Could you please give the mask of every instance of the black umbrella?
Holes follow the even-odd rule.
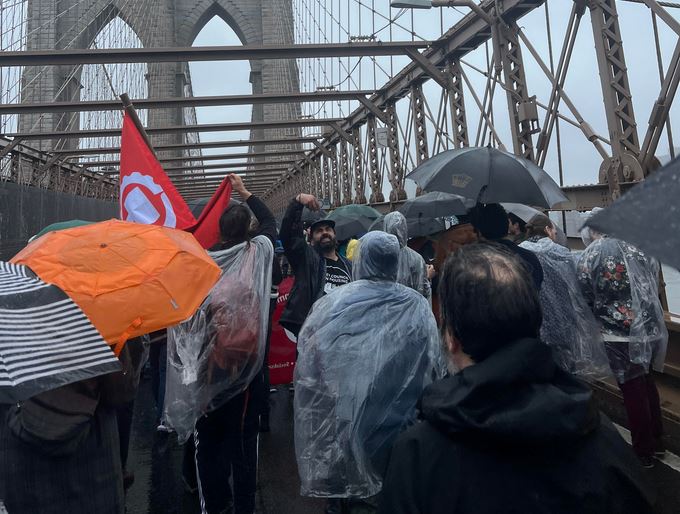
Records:
[[[187,205],[196,219],[198,219],[206,206],[212,198],[206,197],[204,198],[199,198],[187,201]],[[230,204],[240,204],[244,202],[242,202],[234,198],[230,198]]]
[[[585,224],[595,230],[629,242],[638,247],[643,251],[680,270],[680,207],[679,203],[680,193],[680,157],[653,173],[649,178],[634,187],[610,206],[594,214]]]
[[[61,290],[38,279],[27,267],[0,261],[0,403],[16,403],[42,392],[67,384],[119,370],[121,365],[109,346],[78,306]]]
[[[414,219],[407,218],[408,237],[411,238],[429,236],[446,230],[451,226],[456,224],[456,217],[453,216],[445,218],[436,218],[422,217]],[[384,214],[370,226],[369,231],[380,230],[384,229]]]
[[[335,222],[336,239],[340,241],[362,235],[368,231],[372,223],[381,216],[380,212],[367,205],[350,204],[338,207],[326,217]]]
[[[514,202],[550,208],[568,200],[559,187],[547,173],[533,163],[510,153],[487,147],[472,147],[445,151],[427,160],[406,176],[427,191],[441,191],[455,194],[484,203]]]
[[[433,191],[420,196],[414,199],[406,200],[398,210],[408,219],[429,218],[440,218],[452,215],[461,216],[467,214],[467,210],[474,205],[474,202],[461,196],[454,194],[437,191]]]
[[[325,218],[328,214],[322,209],[315,211],[311,210],[304,206],[301,216],[301,220],[304,226],[308,227],[315,222]]]

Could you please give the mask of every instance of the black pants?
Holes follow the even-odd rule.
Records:
[[[163,415],[166,377],[167,342],[164,338],[150,344],[149,359],[151,374],[151,380],[152,390],[156,404],[157,412],[157,419],[160,424]]]
[[[266,420],[265,424],[269,425],[269,412],[270,410],[269,399],[270,379],[268,361],[271,341],[273,316],[276,307],[277,301],[276,299],[270,299],[269,319],[267,337],[262,371],[264,395],[260,413],[264,420]]]
[[[255,510],[255,492],[256,492],[259,413],[256,405],[251,404],[248,391],[231,400],[221,407],[199,419],[194,433],[195,454],[200,502],[202,514],[217,514],[225,511],[231,513],[232,504],[234,514],[253,514]],[[233,491],[229,484],[230,477],[233,482]]]
[[[117,424],[119,437],[121,462],[123,470],[126,470],[128,457],[130,440],[134,407],[134,400],[115,407],[116,412]]]

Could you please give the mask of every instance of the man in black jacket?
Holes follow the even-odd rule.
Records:
[[[351,282],[352,273],[351,263],[346,259],[337,253],[337,241],[335,237],[334,221],[321,218],[310,226],[310,245],[306,242],[303,233],[302,213],[304,206],[313,211],[319,210],[320,206],[316,198],[312,195],[300,193],[289,205],[282,221],[279,235],[283,245],[286,257],[294,273],[295,282],[286,307],[280,319],[280,324],[297,336],[314,302],[332,289]]]
[[[383,486],[379,513],[389,514],[418,514],[575,513],[639,514],[652,512],[652,496],[639,462],[608,419],[596,410],[589,386],[557,367],[548,346],[537,340],[542,317],[538,297],[519,259],[500,246],[483,243],[463,247],[446,261],[440,286],[445,345],[449,367],[460,371],[426,388],[420,402],[422,421],[402,434],[394,445]]]
[[[514,241],[509,238],[509,220],[508,215],[503,206],[497,203],[489,204],[478,204],[470,210],[470,220],[476,232],[480,239],[493,242],[503,246],[516,255],[526,267],[529,272],[537,290],[539,290],[543,281],[543,272],[542,267],[535,253],[521,247]]]

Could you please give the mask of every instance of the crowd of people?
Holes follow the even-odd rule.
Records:
[[[668,338],[659,297],[659,264],[628,243],[585,229],[583,252],[574,252],[559,243],[555,224],[543,213],[526,223],[497,204],[478,204],[439,237],[432,265],[410,246],[406,218],[397,211],[385,216],[381,229],[359,235],[349,254],[340,251],[333,221],[321,216],[305,227],[302,209],[319,210],[319,200],[302,192],[290,201],[277,235],[275,215],[232,174],[229,179],[243,203],[232,202],[220,218],[221,243],[209,253],[222,270],[221,277],[195,316],[167,332],[167,342],[139,343],[151,349],[160,430],[174,432],[185,445],[183,479],[204,513],[252,514],[255,510],[259,430],[269,430],[267,356],[281,268],[275,248],[279,239],[294,285],[279,323],[298,340],[294,387],[295,450],[302,495],[326,499],[325,513],[416,514],[526,512],[565,513],[652,513],[657,498],[643,470],[664,454],[660,404],[651,370],[662,367]],[[144,354],[129,343],[122,357],[125,371],[42,394],[17,406],[3,407],[0,428],[0,496],[10,514],[48,512],[124,512],[123,471],[129,437],[129,419]],[[632,435],[632,450],[607,417],[598,410],[588,380],[613,375],[622,392]]]

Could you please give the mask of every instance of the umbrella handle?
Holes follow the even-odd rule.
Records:
[[[134,330],[141,326],[142,322],[142,318],[136,318],[131,324],[121,335],[118,339],[113,348],[114,354],[118,357],[128,339],[129,339]]]
[[[479,193],[478,193],[476,202],[477,204],[481,204],[483,203],[481,200],[482,197],[486,190],[488,186],[488,184],[481,187]]]

